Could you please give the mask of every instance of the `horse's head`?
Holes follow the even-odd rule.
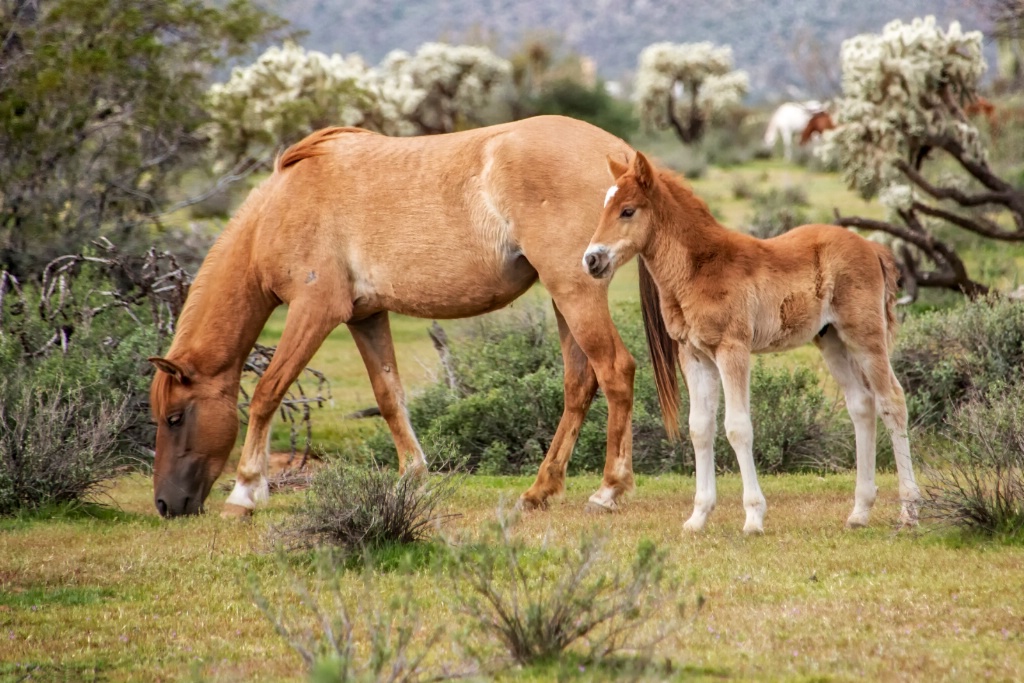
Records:
[[[610,277],[619,266],[627,262],[647,245],[652,229],[652,205],[650,199],[655,183],[655,172],[653,167],[642,153],[637,152],[628,166],[608,157],[608,167],[615,184],[608,190],[599,225],[583,257],[583,264],[588,273],[595,278]]]
[[[157,369],[150,392],[152,414],[157,424],[155,458],[153,472],[155,505],[162,516],[171,517],[202,512],[204,502],[227,460],[238,433],[237,393],[210,380],[200,380],[195,371],[188,363],[161,358],[149,358]]]

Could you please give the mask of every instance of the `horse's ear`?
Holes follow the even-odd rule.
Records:
[[[641,188],[647,190],[654,186],[654,170],[647,158],[641,152],[637,152],[633,162],[634,172],[637,183]]]
[[[168,359],[156,356],[147,358],[157,369],[166,373],[172,376],[181,384],[186,385],[191,382],[189,375],[181,365]]]
[[[612,177],[612,179],[616,181],[628,171],[628,165],[619,162],[609,155],[607,158],[608,169]]]

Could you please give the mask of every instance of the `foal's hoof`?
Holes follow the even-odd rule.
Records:
[[[850,515],[850,516],[846,522],[846,528],[851,529],[860,529],[868,527],[869,517],[867,513],[855,513]]]
[[[590,500],[585,504],[584,511],[591,514],[609,514],[617,511],[618,507],[614,502],[607,505]]]
[[[231,503],[225,503],[221,516],[224,519],[239,519],[239,520],[251,518],[253,514],[253,510],[243,506]]]

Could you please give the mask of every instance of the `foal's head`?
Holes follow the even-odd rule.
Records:
[[[162,516],[169,517],[200,512],[213,484],[223,469],[237,436],[238,422],[235,393],[208,380],[198,381],[194,371],[188,364],[161,358],[150,358],[157,369],[150,391],[151,411],[157,425],[156,448],[153,472],[155,505]]]
[[[628,166],[608,157],[608,167],[615,184],[608,190],[600,223],[583,257],[583,265],[590,275],[596,278],[610,277],[619,266],[627,262],[647,245],[653,229],[652,205],[650,198],[655,185],[655,171],[644,155],[638,151]]]

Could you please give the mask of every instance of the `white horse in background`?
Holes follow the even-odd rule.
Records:
[[[773,150],[780,136],[782,138],[785,160],[792,161],[793,137],[801,134],[814,114],[825,110],[824,104],[814,99],[802,102],[787,102],[778,107],[772,116],[767,127],[764,139],[765,146]]]

